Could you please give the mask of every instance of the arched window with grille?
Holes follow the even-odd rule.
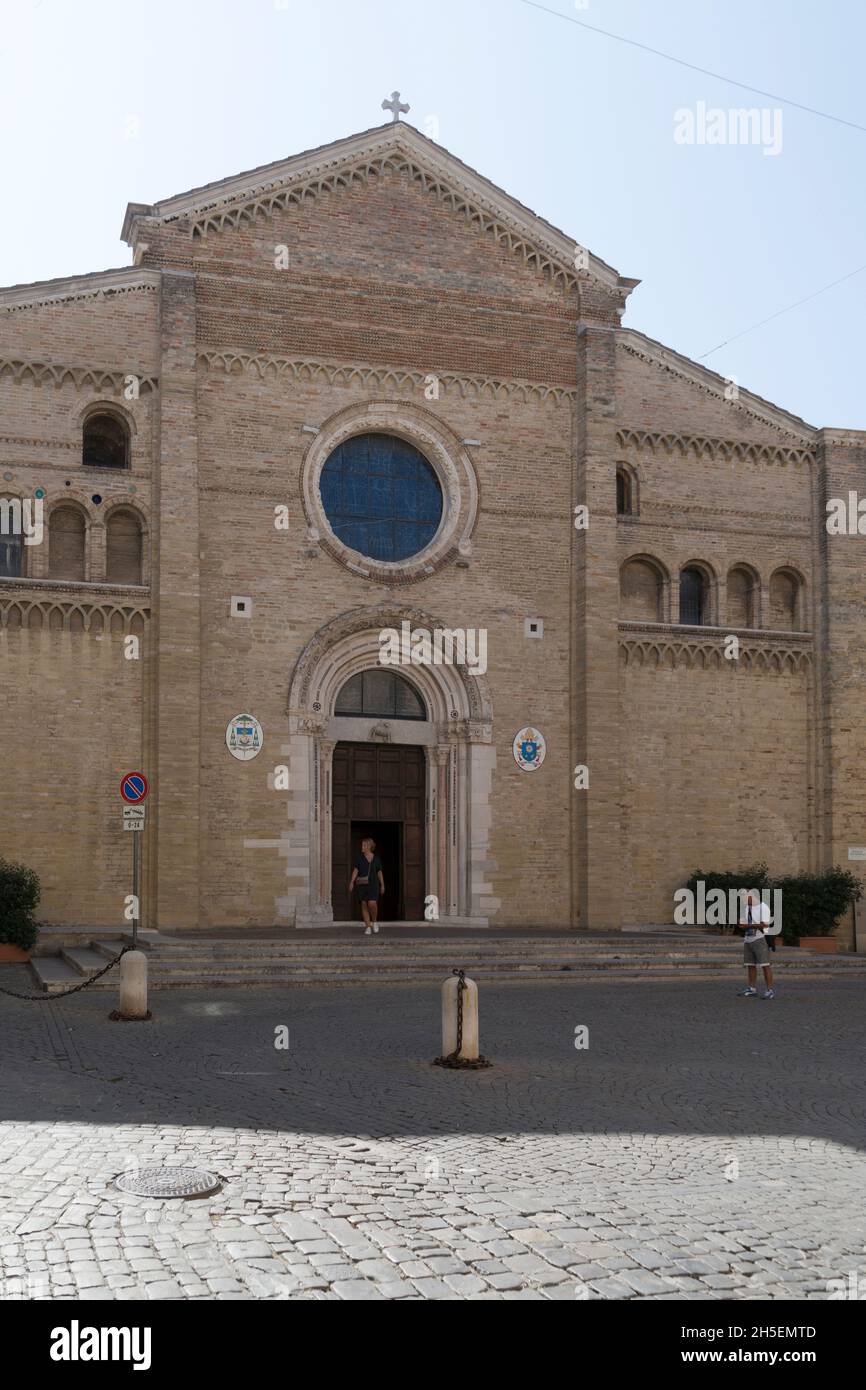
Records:
[[[381,717],[394,720],[426,720],[427,714],[423,701],[413,685],[395,673],[382,670],[369,670],[357,674],[348,680],[339,693],[335,706],[335,714],[339,716],[358,717]]]
[[[84,466],[112,470],[126,469],[130,467],[130,431],[126,421],[112,411],[95,410],[84,421],[82,462]]]
[[[21,503],[19,499],[0,497],[0,577],[9,578],[18,578],[24,574],[24,554]]]
[[[50,516],[48,529],[49,551],[49,578],[70,581],[85,581],[86,527],[84,515],[74,506],[59,506],[53,510]]]
[[[682,569],[680,576],[680,609],[679,620],[682,625],[699,626],[707,625],[709,620],[708,585],[705,574],[694,565]]]
[[[624,467],[618,467],[616,477],[617,515],[632,515],[634,509],[633,502],[633,492],[632,479]]]
[[[106,527],[106,581],[121,585],[142,585],[142,527],[138,516],[131,509],[121,508],[109,515]]]

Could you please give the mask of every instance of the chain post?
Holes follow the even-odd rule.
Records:
[[[453,1053],[435,1059],[434,1064],[445,1068],[466,1070],[483,1069],[491,1066],[490,1061],[482,1056],[475,1059],[465,1059],[461,1057],[463,1045],[463,993],[468,990],[465,977],[465,970],[458,968],[453,968],[452,975],[457,976],[457,1014],[456,1047]]]

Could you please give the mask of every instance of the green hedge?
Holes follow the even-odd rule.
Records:
[[[41,888],[39,879],[34,871],[22,865],[13,863],[0,858],[0,944],[14,945],[25,951],[31,950],[37,939],[39,929],[33,914],[40,898]]]
[[[686,886],[697,895],[697,882],[705,882],[707,895],[714,888],[731,889],[782,890],[782,909],[783,939],[788,942],[798,941],[801,936],[826,936],[832,934],[839,920],[852,905],[863,897],[863,884],[853,872],[836,867],[819,874],[791,875],[775,879],[770,877],[766,864],[760,863],[743,870],[731,872],[705,872],[697,869],[690,877]]]
[[[802,936],[827,936],[832,934],[839,920],[855,901],[863,897],[863,884],[853,873],[837,866],[820,874],[805,874],[788,876],[775,880],[772,886],[782,891],[783,936],[785,940],[798,940]]]
[[[721,889],[727,894],[730,890],[751,889],[760,890],[770,888],[771,884],[767,864],[759,863],[740,871],[730,872],[706,872],[696,869],[687,882],[686,887],[697,896],[697,885],[699,881],[705,882],[707,895],[713,889]]]

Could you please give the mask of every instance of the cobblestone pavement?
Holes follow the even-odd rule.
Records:
[[[738,973],[726,982],[487,984],[481,997],[482,1049],[495,1063],[486,1073],[446,1072],[429,1064],[439,1050],[437,990],[414,986],[154,992],[152,1024],[109,1023],[113,995],[86,990],[64,1002],[31,1004],[0,997],[0,1294],[7,1298],[626,1299],[822,1299],[854,1269],[866,1285],[864,982],[835,980],[783,982],[777,1000],[737,999]],[[112,1178],[125,1168],[158,1164],[201,1164],[222,1176],[220,1193],[195,1201],[144,1201],[113,1190]],[[25,972],[4,968],[2,984],[26,988]],[[575,1050],[575,1028],[589,1027],[589,1050]],[[279,1027],[289,1028],[289,1051],[274,1047]]]

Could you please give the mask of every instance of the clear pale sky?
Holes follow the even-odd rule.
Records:
[[[1,0],[0,104],[3,205],[0,235],[0,284],[9,285],[127,265],[131,255],[118,236],[127,201],[151,202],[382,123],[381,99],[398,87],[413,107],[408,119],[424,131],[428,116],[439,119],[438,142],[641,285],[631,298],[625,322],[693,358],[866,263],[866,130],[852,129],[665,61],[515,0],[152,0],[136,5],[108,0]],[[550,8],[774,94],[866,127],[862,57],[866,44],[866,6],[855,0],[636,0],[544,0]],[[866,429],[862,322],[866,300],[865,271],[716,352],[706,364],[815,424]],[[675,112],[701,103],[726,109],[755,106],[782,111],[782,153],[766,157],[760,145],[676,144]]]

